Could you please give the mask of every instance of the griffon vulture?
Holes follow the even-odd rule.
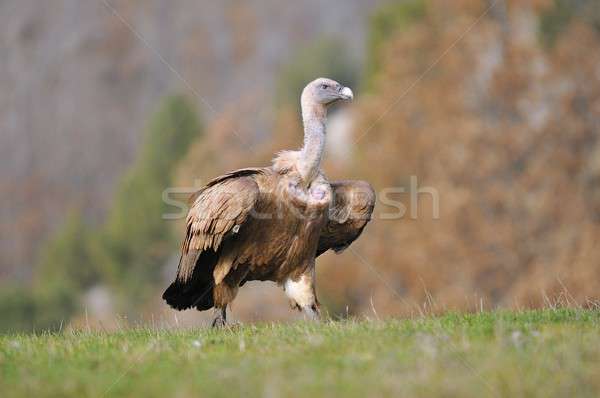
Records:
[[[358,238],[371,216],[376,196],[371,186],[365,181],[328,181],[320,168],[326,137],[326,120],[328,107],[335,102],[353,100],[352,90],[330,79],[320,78],[308,84],[301,94],[302,117],[304,128],[304,145],[299,151],[283,151],[275,157],[270,167],[240,169],[216,178],[194,194],[190,200],[191,207],[187,216],[187,228],[176,278],[163,294],[163,299],[177,311],[194,307],[201,311],[215,307],[216,316],[212,326],[223,326],[226,321],[226,306],[234,300],[240,286],[251,280],[274,281],[282,286],[293,307],[304,312],[312,320],[320,317],[319,304],[315,291],[315,258],[330,249],[338,253]]]

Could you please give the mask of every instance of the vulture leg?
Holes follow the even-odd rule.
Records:
[[[322,228],[316,254],[318,256],[331,249],[338,253],[342,251],[350,245],[353,241],[357,239],[370,219],[375,203],[376,196],[374,191],[370,184],[364,181],[337,181],[331,183],[333,195],[332,202],[329,213],[329,218],[326,224]]]
[[[284,285],[284,289],[287,296],[289,297],[292,308],[298,309],[303,312],[306,318],[315,321],[320,319],[320,314],[319,303],[316,296],[315,283],[315,273],[314,262],[306,271],[297,278],[291,277],[287,279]]]
[[[216,308],[214,309],[215,315],[215,317],[212,323],[212,328],[217,328],[224,327],[226,324],[226,306],[221,307],[223,308]]]

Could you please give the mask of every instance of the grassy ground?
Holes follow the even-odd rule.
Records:
[[[409,320],[328,322],[317,324],[243,326],[228,330],[133,330],[116,333],[76,333],[0,336],[0,396],[68,396],[75,397],[130,396],[159,397],[182,396],[332,396],[379,396],[534,397],[600,396],[600,311],[568,310],[562,309],[519,313],[501,312],[468,315],[450,314],[440,317]]]

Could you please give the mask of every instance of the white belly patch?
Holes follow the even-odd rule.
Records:
[[[302,275],[298,281],[294,281],[291,279],[287,279],[284,285],[284,289],[287,296],[296,303],[297,303],[300,308],[304,308],[313,304],[315,300],[314,295],[313,289],[310,277],[306,275]]]

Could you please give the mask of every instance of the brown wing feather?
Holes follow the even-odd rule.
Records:
[[[263,173],[263,169],[253,168],[238,170],[215,179],[210,182],[190,199],[192,205],[187,218],[186,236],[182,244],[182,251],[176,279],[163,293],[163,298],[174,308],[179,310],[194,307],[200,310],[210,309],[214,304],[213,290],[215,286],[213,273],[222,255],[223,243],[238,230],[243,231],[248,218],[258,199],[259,189],[253,177]]]
[[[186,236],[182,245],[182,258],[178,272],[177,279],[185,281],[190,278],[196,265],[196,261],[184,261],[184,257],[190,254],[197,256],[196,252],[211,250],[216,252],[227,235],[242,229],[245,222],[255,205],[259,195],[259,187],[251,176],[260,172],[260,169],[243,169],[214,179],[204,188],[197,193],[187,217],[187,223]]]
[[[371,217],[375,202],[375,194],[371,185],[363,181],[339,181],[330,183],[333,193],[333,199],[329,214],[329,219],[322,229],[317,251],[318,256],[330,249],[340,253],[343,250],[359,237]]]

